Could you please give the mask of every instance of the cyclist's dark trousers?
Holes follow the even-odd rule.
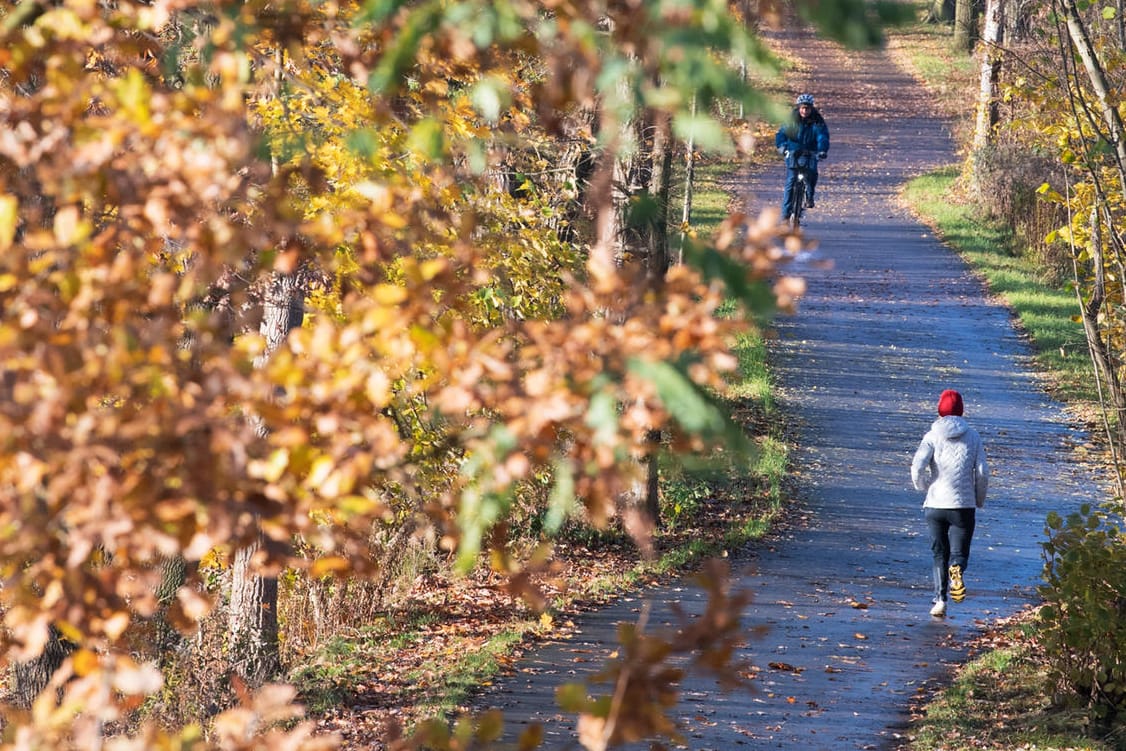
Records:
[[[787,168],[787,176],[785,184],[783,200],[783,217],[789,217],[791,213],[791,207],[794,190],[794,185],[796,181],[797,170]],[[818,177],[817,171],[811,171],[809,175],[809,200],[813,200],[816,185]]]
[[[964,572],[967,567],[971,543],[976,521],[976,510],[972,508],[944,509],[927,507],[924,512],[932,542],[934,591],[935,598],[945,600],[948,593],[948,570],[951,565],[959,565]]]

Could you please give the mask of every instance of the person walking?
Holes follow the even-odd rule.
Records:
[[[783,218],[789,217],[791,213],[795,179],[797,175],[795,160],[799,151],[804,151],[812,155],[807,208],[814,208],[814,195],[818,177],[817,161],[826,159],[830,145],[829,129],[823,116],[814,105],[814,98],[812,94],[805,93],[798,96],[790,120],[777,130],[775,142],[777,150],[784,156],[787,172],[782,204]]]
[[[948,596],[955,602],[961,602],[967,594],[964,581],[976,519],[976,510],[984,506],[988,485],[989,471],[982,439],[963,417],[964,406],[962,397],[956,390],[948,389],[941,392],[937,409],[939,415],[921,441],[914,455],[911,470],[912,483],[917,490],[925,492],[924,513],[930,534],[933,559],[934,599],[930,614],[938,617],[945,616]]]

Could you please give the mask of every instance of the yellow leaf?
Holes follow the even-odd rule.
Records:
[[[390,284],[381,284],[374,288],[373,294],[377,302],[384,305],[396,305],[404,302],[407,298],[407,292],[405,288]]]
[[[18,199],[14,196],[5,194],[0,196],[0,251],[5,251],[10,248],[13,241],[18,222]]]
[[[444,271],[448,264],[445,259],[432,259],[424,261],[420,266],[419,273],[423,280],[429,281],[433,279],[439,274]]]
[[[148,124],[150,120],[150,108],[151,92],[142,72],[136,68],[130,68],[124,77],[115,79],[114,87],[120,104],[125,113],[140,124]]]
[[[319,578],[332,573],[347,571],[349,567],[349,563],[347,559],[339,556],[332,556],[319,558],[313,562],[310,568],[310,576],[315,579]]]
[[[504,724],[503,713],[498,710],[492,710],[479,717],[476,734],[478,739],[486,743],[498,740],[502,736]]]
[[[269,482],[276,482],[284,473],[289,463],[289,452],[285,449],[276,449],[270,456],[268,460],[261,465],[261,477]]]
[[[80,649],[74,653],[73,660],[74,673],[80,677],[86,676],[97,670],[99,665],[99,661],[97,656],[93,651],[86,649]]]
[[[325,483],[335,467],[335,462],[330,456],[320,456],[314,461],[305,481],[305,485],[311,489],[315,490]]]
[[[81,219],[77,206],[64,206],[58,210],[55,216],[53,229],[56,242],[60,245],[67,246],[80,242],[88,237],[90,232],[89,223]]]
[[[336,508],[344,515],[354,517],[371,515],[384,508],[384,504],[378,500],[361,495],[347,495],[336,499],[335,504]]]

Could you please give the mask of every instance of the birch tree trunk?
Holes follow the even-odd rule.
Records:
[[[690,228],[692,215],[695,168],[695,145],[694,136],[690,135],[686,143],[684,192],[681,221],[681,235],[677,263],[681,264],[684,260],[684,250]],[[693,98],[692,115],[696,115],[696,102]]]
[[[1063,0],[1062,4],[1065,19],[1072,45],[1081,59],[1090,84],[1097,98],[1099,110],[1108,132],[1110,142],[1113,147],[1122,191],[1126,196],[1126,142],[1122,117],[1117,108],[1117,97],[1112,97],[1111,88],[1085,25],[1079,15],[1075,0]]]
[[[985,15],[979,88],[979,94],[974,142],[974,152],[978,151],[992,144],[996,125],[999,121],[998,92],[1003,56],[1002,52],[1004,21],[1004,0],[987,0]]]
[[[1117,0],[1116,5],[1116,12],[1115,21],[1118,38],[1118,43],[1121,50],[1126,51],[1126,0]]]
[[[669,264],[668,221],[672,166],[671,124],[668,115],[647,111],[636,119],[618,126],[620,152],[626,156],[615,159],[612,168],[611,210],[601,213],[595,248],[613,245],[616,266],[631,263],[641,264],[643,289],[637,290],[639,296],[662,288]],[[642,478],[620,499],[625,507],[643,509],[653,527],[660,525],[659,498],[658,455],[661,438],[660,432],[652,430],[647,433]]]

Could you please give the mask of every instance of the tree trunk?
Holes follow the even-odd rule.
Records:
[[[651,166],[651,177],[648,187],[649,197],[655,209],[646,228],[647,251],[646,258],[646,272],[647,285],[653,289],[661,289],[668,270],[670,257],[668,229],[669,219],[669,201],[671,190],[673,146],[669,114],[661,113],[652,122],[651,128],[652,134],[649,155]],[[659,502],[659,465],[658,458],[661,445],[661,431],[651,429],[647,435],[648,452],[647,459],[647,475],[645,508],[655,528],[661,525]]]
[[[281,665],[279,648],[277,611],[278,597],[278,582],[276,578],[254,574],[254,557],[261,545],[260,539],[257,544],[237,550],[232,564],[229,630],[229,653],[233,669],[252,686],[259,686],[275,678],[280,672]]]
[[[1111,88],[1086,28],[1079,15],[1075,0],[1064,0],[1063,5],[1064,14],[1071,42],[1083,63],[1090,84],[1097,97],[1099,110],[1108,131],[1110,143],[1113,147],[1122,191],[1126,195],[1126,132],[1121,116],[1111,96]]]
[[[621,166],[628,189],[622,197],[621,213],[623,217],[625,255],[641,263],[644,271],[644,284],[647,290],[659,290],[663,285],[669,264],[668,224],[672,166],[671,125],[668,114],[649,112],[635,123],[638,150],[633,158]],[[660,431],[650,430],[646,438],[645,484],[634,491],[634,502],[641,502],[653,526],[660,527],[658,454],[661,443]],[[644,207],[639,216],[636,210],[638,206]]]
[[[277,610],[278,602],[278,583],[275,577],[260,576],[255,571],[255,557],[262,545],[261,534],[255,543],[236,551],[232,563],[229,614],[229,643],[232,666],[249,684],[257,686],[274,678],[280,671]],[[263,317],[259,331],[266,339],[265,353],[255,365],[261,366],[285,339],[290,330],[301,325],[304,313],[305,286],[302,273],[275,274],[268,284],[263,303]],[[257,426],[259,434],[264,436],[269,428],[260,422]]]
[[[929,23],[949,23],[954,19],[955,13],[955,4],[954,0],[931,0],[929,4],[926,20]]]
[[[999,119],[998,92],[1003,56],[1001,46],[1003,42],[1004,14],[1004,0],[987,0],[985,16],[976,127],[974,141],[974,152],[978,151],[992,145],[994,138],[994,131]]]
[[[11,673],[12,679],[11,693],[17,706],[27,708],[46,687],[54,673],[75,647],[73,643],[63,638],[58,629],[51,624],[47,641],[42,653],[34,659],[24,663],[18,663],[14,665]]]
[[[956,0],[955,9],[953,46],[958,50],[967,53],[971,51],[975,40],[974,17],[973,11],[974,5],[973,0]]]
[[[1115,21],[1118,38],[1119,47],[1121,51],[1126,51],[1126,0],[1117,0],[1116,5],[1116,10]]]
[[[182,555],[164,557],[160,565],[161,578],[156,593],[158,610],[155,616],[156,636],[156,646],[159,663],[162,667],[168,664],[168,658],[180,640],[178,632],[167,620],[167,610],[175,599],[176,593],[187,579],[187,562]]]
[[[685,169],[684,192],[681,221],[681,235],[677,263],[682,265],[684,258],[684,250],[690,230],[693,204],[694,178],[695,172],[694,137],[690,135],[685,147]],[[692,110],[694,116],[696,113],[696,102],[694,98]]]
[[[1089,286],[1091,291],[1087,300],[1083,299],[1082,290],[1085,285],[1080,273],[1078,258],[1073,255],[1076,287],[1087,346],[1093,364],[1105,416],[1109,400],[1109,409],[1116,417],[1113,428],[1108,422],[1106,427],[1116,465],[1122,447],[1126,445],[1126,396],[1118,375],[1121,363],[1101,335],[1099,324],[1099,316],[1106,298],[1106,279],[1102,227],[1098,207],[1093,207],[1090,220],[1091,234],[1089,249],[1091,255],[1090,268],[1094,278]]]
[[[1034,6],[1032,0],[1003,0],[1004,6],[1002,13],[1004,20],[1003,37],[1010,48],[1028,41],[1032,35],[1032,30],[1035,24],[1033,13]]]
[[[649,123],[648,128],[650,135],[647,141],[649,179],[645,189],[654,210],[644,228],[647,278],[649,285],[654,288],[662,286],[669,267],[669,201],[671,190],[672,162],[672,146],[671,123],[668,115],[662,113]]]

